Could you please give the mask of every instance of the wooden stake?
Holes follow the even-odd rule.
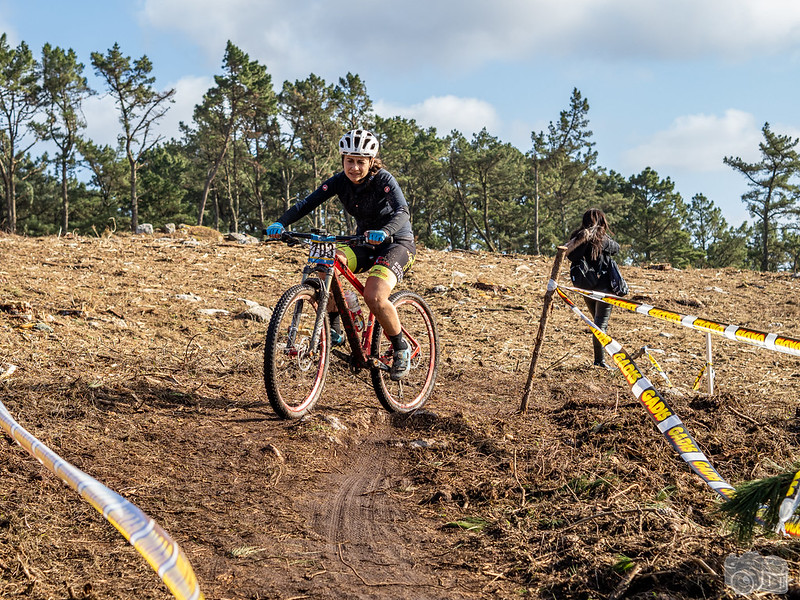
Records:
[[[548,288],[545,294],[542,314],[532,356],[527,381],[524,388],[520,408],[520,413],[525,413],[527,409],[537,362],[540,354],[553,297],[556,289],[551,289],[548,280]],[[574,247],[575,243],[571,243],[564,246],[559,246],[554,261],[550,276],[550,281],[557,282],[562,263],[565,255]]]
[[[714,371],[712,359],[712,347],[711,332],[706,332],[706,361],[707,369],[706,373],[708,378],[708,391],[709,395],[714,395]]]

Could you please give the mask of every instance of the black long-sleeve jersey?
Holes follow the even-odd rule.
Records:
[[[335,195],[339,197],[346,211],[356,219],[357,234],[362,234],[367,230],[376,230],[381,229],[397,240],[413,240],[408,204],[395,178],[386,169],[380,169],[376,174],[368,176],[364,183],[356,184],[352,183],[343,172],[335,174],[305,198],[299,201],[277,220],[286,227],[312,212],[317,207]]]

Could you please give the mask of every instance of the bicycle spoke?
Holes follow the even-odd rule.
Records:
[[[299,418],[311,409],[321,394],[328,367],[329,355],[329,328],[326,320],[317,347],[311,349],[311,341],[316,315],[316,291],[309,285],[297,285],[286,292],[277,305],[270,322],[265,347],[264,374],[267,393],[274,410],[283,418]]]
[[[387,371],[373,367],[371,375],[376,393],[383,406],[392,412],[408,412],[421,408],[433,390],[438,369],[438,336],[432,312],[422,298],[410,291],[401,291],[392,295],[391,300],[396,306],[407,342],[412,345],[412,354],[411,367],[407,375],[400,381],[392,381]],[[380,359],[384,364],[391,365],[392,359],[391,345],[378,326],[373,337],[372,354]]]

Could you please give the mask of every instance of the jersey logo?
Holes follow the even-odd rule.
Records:
[[[390,189],[390,187],[389,186],[385,186],[384,191],[385,193],[389,193]]]

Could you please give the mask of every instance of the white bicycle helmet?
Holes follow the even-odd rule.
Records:
[[[343,135],[339,142],[339,151],[341,155],[347,155],[373,158],[378,154],[379,146],[379,142],[376,136],[372,132],[362,129],[357,129],[350,131]]]

